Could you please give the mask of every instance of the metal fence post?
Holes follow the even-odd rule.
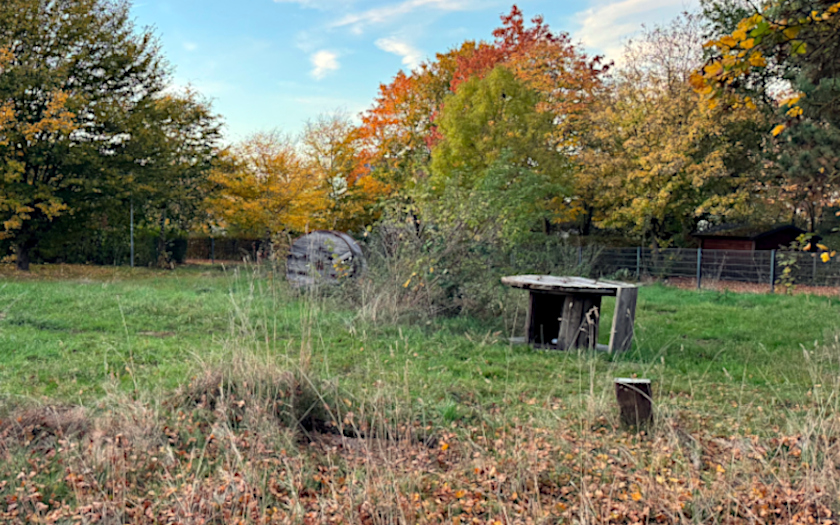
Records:
[[[637,280],[639,280],[641,275],[641,252],[642,248],[641,247],[637,247],[636,252],[636,276]]]
[[[578,246],[577,252],[578,258],[578,266],[582,266],[582,262],[583,258],[582,253],[582,246]]]
[[[776,258],[776,251],[774,248],[771,252],[770,275],[770,289],[771,293],[775,293],[775,280]]]
[[[702,247],[697,249],[697,262],[696,275],[697,289],[700,290],[701,288],[701,276],[702,254]]]

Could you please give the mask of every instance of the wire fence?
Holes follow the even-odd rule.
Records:
[[[840,287],[840,260],[823,261],[820,253],[796,252],[788,250],[716,250],[689,248],[655,249],[636,247],[618,248],[594,246],[581,247],[567,246],[547,246],[544,253],[534,261],[522,254],[511,254],[511,266],[521,271],[529,271],[546,266],[546,261],[551,261],[555,271],[570,271],[576,274],[597,278],[624,280],[682,280],[699,288],[714,287],[721,283],[744,283],[773,292],[777,286],[788,284],[817,287]],[[221,261],[259,261],[267,256],[271,249],[268,243],[253,239],[225,239],[193,238],[188,241],[187,258]]]
[[[658,249],[639,248],[604,248],[591,252],[590,270],[593,277],[634,279],[691,279],[698,288],[726,281],[764,285],[771,291],[781,284],[788,284],[821,287],[840,287],[840,263],[832,259],[824,263],[821,253],[795,252],[783,250],[748,251],[744,250]]]

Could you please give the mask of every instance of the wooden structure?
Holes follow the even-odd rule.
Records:
[[[333,283],[343,278],[351,278],[360,275],[366,267],[365,260],[360,247],[349,235],[341,232],[325,230],[318,230],[298,238],[292,245],[287,260],[287,281],[296,286],[307,286]]]
[[[617,401],[620,409],[620,419],[623,426],[640,427],[653,421],[653,408],[651,382],[647,379],[625,378],[615,378],[615,384]]]
[[[705,250],[735,250],[748,251],[771,250],[786,247],[805,231],[793,225],[769,226],[724,224],[692,235],[700,241],[700,247]]]
[[[578,277],[560,277],[541,275],[521,275],[502,278],[502,283],[514,287],[528,290],[530,294],[528,312],[526,320],[526,341],[535,347],[565,350],[581,348],[595,349],[603,346],[598,344],[599,324],[602,296],[617,296],[609,344],[605,349],[611,352],[621,352],[631,348],[638,288],[634,285],[615,281],[595,280]]]

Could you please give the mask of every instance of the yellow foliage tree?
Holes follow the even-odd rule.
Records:
[[[211,180],[218,185],[218,192],[208,200],[210,214],[223,226],[242,234],[266,238],[285,232],[300,233],[323,226],[328,203],[324,180],[306,164],[290,140],[275,133],[263,133],[252,136],[230,150],[221,164],[211,175]]]
[[[593,221],[603,226],[629,230],[645,238],[661,242],[675,235],[691,233],[700,219],[719,221],[751,213],[750,199],[758,188],[753,179],[755,160],[751,154],[753,144],[760,139],[759,115],[744,108],[727,111],[706,105],[687,81],[702,57],[691,47],[699,34],[698,20],[686,14],[686,19],[671,27],[648,30],[637,43],[630,46],[609,94],[600,98],[590,114],[591,123],[580,158],[581,167],[577,182],[577,199],[594,210]],[[682,43],[682,50],[673,48],[673,42]]]
[[[329,115],[324,115],[313,121],[308,122],[301,139],[301,145],[307,167],[313,173],[325,184],[325,191],[327,198],[326,223],[330,228],[346,231],[358,230],[372,222],[375,218],[374,206],[389,189],[386,184],[370,176],[370,169],[365,165],[370,156],[360,153],[357,129],[348,116],[340,112]]]

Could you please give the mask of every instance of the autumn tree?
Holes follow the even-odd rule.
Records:
[[[133,163],[125,155],[130,148],[136,158],[158,159],[160,164],[183,166],[197,161],[185,148],[175,153],[175,145],[188,138],[182,135],[164,144],[159,140],[140,142],[137,138],[146,129],[174,129],[172,108],[161,110],[169,77],[154,36],[147,30],[138,31],[133,24],[128,2],[104,0],[9,0],[0,4],[0,104],[2,120],[0,191],[0,216],[4,222],[1,235],[13,244],[19,269],[28,269],[31,254],[44,237],[70,225],[88,224],[93,216],[100,216],[125,204],[126,187],[134,183],[127,166]],[[168,179],[168,170],[159,170],[155,181]]]
[[[703,59],[702,50],[698,45],[702,28],[697,16],[686,14],[669,26],[649,29],[627,47],[622,68],[616,74],[608,96],[602,97],[591,114],[592,122],[581,157],[580,186],[594,188],[587,198],[596,203],[594,219],[600,226],[624,229],[647,239],[661,243],[678,236],[688,237],[700,219],[718,222],[749,214],[756,185],[754,180],[757,160],[753,152],[758,142],[755,115],[744,108],[731,112],[709,107],[689,85],[689,77]]]
[[[735,107],[744,104],[756,110],[759,100],[769,101],[776,113],[767,128],[769,133],[763,149],[767,163],[766,174],[768,191],[774,193],[774,198],[786,204],[792,213],[804,216],[810,230],[814,231],[823,209],[836,203],[837,185],[840,179],[840,95],[840,70],[836,58],[840,50],[840,3],[811,0],[770,2],[765,10],[754,9],[745,15],[728,34],[717,35],[705,45],[712,50],[710,58],[693,79],[695,89],[708,98],[708,104]]]
[[[230,149],[221,167],[212,172],[211,179],[219,189],[207,202],[210,212],[221,224],[239,233],[269,239],[277,234],[288,232],[300,233],[322,226],[328,205],[328,196],[325,182],[319,174],[311,170],[298,151],[293,141],[276,133],[259,133]]]
[[[374,221],[376,213],[375,206],[379,199],[388,193],[388,186],[370,175],[370,171],[365,161],[370,160],[359,151],[358,129],[345,113],[326,114],[308,122],[301,137],[302,152],[308,169],[325,184],[327,207],[325,218],[326,224],[331,228],[347,231],[358,230]]]

